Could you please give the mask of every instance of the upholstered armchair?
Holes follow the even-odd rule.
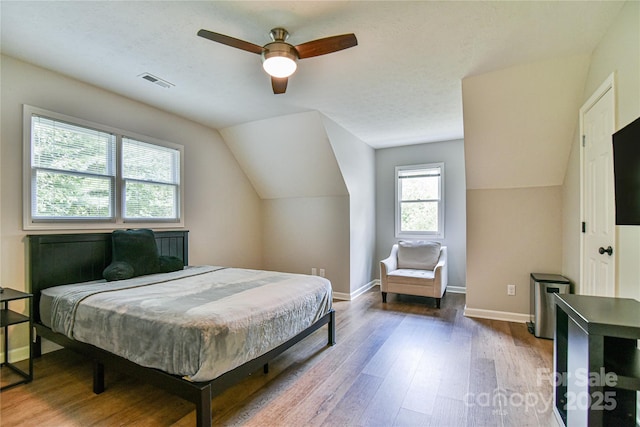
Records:
[[[447,247],[435,242],[418,241],[410,242],[401,241],[393,246],[389,257],[380,262],[380,272],[382,301],[386,304],[387,292],[402,294],[431,297],[436,299],[436,308],[440,308],[441,299],[445,294],[448,281],[447,262]]]

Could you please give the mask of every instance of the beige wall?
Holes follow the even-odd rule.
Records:
[[[325,269],[326,275],[331,281],[335,293],[350,295],[350,196],[320,113],[312,111],[272,118],[243,124],[221,130],[224,140],[250,180],[262,200],[263,215],[262,220],[263,239],[262,250],[265,269],[310,274],[312,268]]]
[[[582,99],[583,104],[605,80],[611,73],[615,75],[617,128],[622,127],[640,116],[640,2],[628,1],[593,53]],[[580,275],[580,176],[580,149],[578,132],[573,139],[571,155],[568,162],[563,187],[563,231],[564,237],[563,274],[578,283]],[[617,292],[619,296],[640,299],[640,226],[618,226],[616,231],[617,239],[614,249],[617,253]]]
[[[26,104],[184,145],[185,149],[185,228],[190,230],[190,264],[230,265],[262,268],[261,242],[262,238],[260,200],[217,131],[165,112],[63,76],[2,55],[1,60],[1,121],[0,160],[1,205],[0,220],[0,283],[5,287],[27,290],[25,232],[22,228],[22,105]]]
[[[223,129],[220,132],[231,151],[251,181],[259,196],[263,199],[348,195],[348,192],[326,132],[320,112],[310,111],[251,122]]]
[[[562,186],[566,163],[571,151],[571,142],[578,120],[577,116],[588,68],[589,56],[585,54],[521,65],[463,79],[462,83],[465,136],[465,160],[467,175],[467,313],[492,317],[497,312],[510,313],[504,317],[523,321],[529,313],[530,272],[562,274]],[[516,284],[516,296],[507,296],[507,284]]]
[[[537,187],[518,189],[467,190],[467,286],[467,308],[515,313],[529,313],[529,277],[532,272],[561,274],[561,258],[562,254],[561,235],[562,225],[561,216],[561,186]],[[507,284],[516,284],[516,296],[507,296]]]
[[[311,268],[325,269],[325,276],[331,281],[334,292],[344,293],[348,295],[350,287],[349,236],[349,196],[329,196],[325,197],[311,197],[268,199],[263,200],[264,258],[264,269],[291,272],[311,275]]]
[[[565,166],[570,153],[571,141],[577,121],[576,111],[580,105],[590,57],[586,54],[525,64],[465,78],[462,83],[465,142],[465,158],[467,189],[539,187],[561,185],[565,174]]]

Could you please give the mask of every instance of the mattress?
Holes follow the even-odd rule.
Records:
[[[137,277],[132,279],[111,282],[99,281],[43,289],[40,301],[41,321],[53,330],[75,340],[91,344],[132,361],[142,366],[156,368],[192,381],[207,381],[265,353],[285,342],[314,323],[330,311],[332,298],[331,283],[325,278],[298,274],[211,266],[197,266],[175,272]]]

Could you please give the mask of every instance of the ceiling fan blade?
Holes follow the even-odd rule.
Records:
[[[216,42],[253,53],[262,54],[262,47],[249,42],[245,41],[221,34],[202,29],[197,32],[198,37],[199,36],[210,40]]]
[[[288,79],[287,77],[283,78],[271,77],[271,81],[274,95],[275,94],[280,94],[285,93],[287,87]]]
[[[355,34],[345,34],[319,39],[304,43],[295,47],[298,53],[300,59],[312,57],[326,54],[353,47],[357,45],[357,40]]]

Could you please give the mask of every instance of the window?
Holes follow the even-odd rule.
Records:
[[[177,205],[179,185],[180,157],[178,150],[159,146],[123,137],[122,148],[122,157],[124,189],[124,219],[164,219],[168,220],[177,218],[178,212]]]
[[[444,167],[443,163],[396,167],[396,238],[444,238],[444,196],[443,185]]]
[[[81,218],[106,219],[113,217],[112,201],[114,197],[115,181],[115,136],[112,134],[78,126],[40,116],[31,116],[31,145],[32,215],[34,219],[77,219]]]
[[[181,213],[182,197],[181,177],[183,150],[181,146],[141,136],[134,136],[130,133],[31,107],[24,106],[25,133],[24,229],[97,228],[113,228],[120,224],[137,222],[156,227],[183,225]]]

